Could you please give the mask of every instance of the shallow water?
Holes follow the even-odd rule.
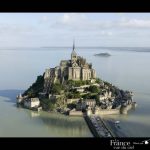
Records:
[[[119,88],[127,90],[132,90],[134,93],[134,100],[138,103],[138,107],[134,110],[129,111],[129,115],[122,115],[110,116],[117,120],[120,120],[121,130],[127,133],[128,136],[139,137],[150,136],[150,118],[149,120],[150,112],[150,72],[149,68],[150,64],[150,52],[142,52],[144,53],[133,51],[125,51],[125,47],[122,52],[121,49],[117,48],[112,49],[108,48],[77,48],[76,52],[80,55],[86,57],[88,62],[92,62],[93,66],[96,70],[97,76],[118,86]],[[1,71],[0,78],[0,89],[25,89],[29,87],[35,80],[38,75],[43,73],[46,68],[50,67],[54,67],[59,65],[60,60],[65,59],[70,59],[72,48],[30,48],[26,49],[0,50],[0,67]],[[27,110],[24,110],[16,108],[13,103],[7,103],[5,98],[1,98],[0,113],[3,114],[0,118],[0,132],[2,136],[60,136],[92,136],[82,118],[66,118],[63,116],[56,115],[59,121],[55,125],[50,121],[46,121],[46,118],[52,117],[53,115],[42,113],[36,117],[31,117],[31,112]],[[112,55],[109,57],[96,57],[93,55],[102,52],[107,52]],[[64,121],[60,121],[60,117],[63,120],[67,120],[70,122]],[[73,120],[80,120],[77,124]],[[59,122],[61,122],[61,126],[59,126]],[[53,120],[55,124],[56,120]],[[4,96],[7,97],[7,94]],[[80,121],[83,123],[79,123]],[[67,122],[66,124],[63,122]],[[75,126],[73,124],[77,125]]]
[[[54,113],[40,112],[36,112],[21,108],[17,108],[14,99],[10,99],[5,97],[0,97],[0,137],[92,137],[92,135],[87,126],[86,123],[82,117],[70,117],[59,114]]]
[[[145,95],[137,93],[136,93],[134,97],[134,98],[138,104],[137,108],[135,109],[131,109],[128,113],[127,115],[111,115],[103,117],[107,120],[109,120],[111,119],[113,123],[111,123],[112,129],[115,127],[115,121],[118,120],[120,121],[119,128],[115,128],[115,130],[123,132],[125,135],[125,137],[150,137],[150,119],[149,115],[150,101],[149,103],[150,98],[149,95]]]

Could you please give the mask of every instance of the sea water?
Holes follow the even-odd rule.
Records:
[[[103,47],[89,48],[90,47],[85,48],[76,48],[77,54],[86,58],[88,62],[92,62],[93,67],[96,71],[98,77],[115,85],[124,90],[130,90],[134,92],[134,96],[133,99],[138,103],[138,107],[134,110],[129,111],[128,115],[124,115],[108,116],[109,117],[121,121],[120,125],[122,131],[127,133],[127,136],[138,137],[150,136],[150,121],[149,117],[150,113],[150,72],[149,68],[150,62],[150,48],[144,49],[146,48],[101,48]],[[76,136],[91,137],[92,135],[87,126],[83,118],[67,118],[64,116],[57,114],[51,114],[44,112],[39,113],[41,114],[35,114],[28,110],[20,109],[16,108],[15,103],[8,102],[15,98],[10,97],[9,93],[4,95],[0,99],[0,115],[1,113],[0,122],[0,135],[3,136],[72,136]],[[72,48],[67,47],[65,48],[61,47],[57,48],[48,47],[46,48],[18,48],[0,49],[0,90],[15,89],[21,89],[25,90],[35,81],[37,76],[43,74],[46,68],[58,66],[61,60],[70,59]],[[112,54],[108,57],[100,57],[94,56],[94,54],[103,53],[105,52]]]

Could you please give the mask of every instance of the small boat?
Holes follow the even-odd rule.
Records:
[[[115,121],[115,124],[119,124],[121,122],[119,121]]]

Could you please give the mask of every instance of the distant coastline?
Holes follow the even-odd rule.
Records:
[[[96,46],[98,47],[94,46],[96,47],[92,46],[79,46],[76,48],[81,49],[84,51],[85,48],[85,50],[90,49],[96,49],[101,51],[102,50],[118,51],[122,52],[126,51],[131,52],[150,52],[150,47],[110,47]],[[18,51],[22,51],[20,50],[24,51],[24,50],[28,51],[26,50],[31,51],[37,51],[44,50],[48,51],[46,50],[50,51],[54,49],[57,50],[57,49],[60,50],[60,48],[64,48],[69,49],[72,47],[70,46],[43,46],[39,47],[0,47],[0,51],[5,50]]]

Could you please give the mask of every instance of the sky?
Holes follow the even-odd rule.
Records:
[[[0,47],[40,47],[59,46],[71,46],[74,38],[77,46],[89,46],[124,47],[150,47],[150,13],[0,13]]]

